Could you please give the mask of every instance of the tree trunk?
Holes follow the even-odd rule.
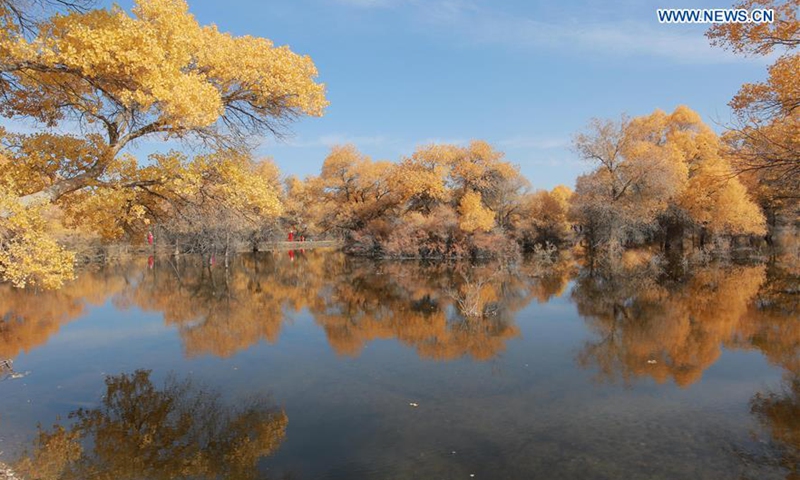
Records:
[[[708,231],[705,227],[701,227],[700,233],[699,236],[699,244],[701,249],[705,248],[708,242],[709,236]]]
[[[665,238],[665,252],[669,254],[678,254],[683,252],[684,225],[678,221],[671,221],[666,225]]]

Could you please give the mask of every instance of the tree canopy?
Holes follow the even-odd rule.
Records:
[[[58,274],[69,261],[69,255],[54,244],[41,227],[33,229],[39,237],[22,233],[20,208],[32,207],[23,214],[36,216],[45,203],[54,203],[69,224],[113,238],[187,205],[216,199],[228,206],[275,216],[281,211],[277,189],[258,175],[259,164],[249,157],[250,140],[256,135],[281,134],[288,123],[301,115],[320,116],[327,104],[324,85],[316,81],[317,72],[312,60],[263,38],[234,36],[220,31],[213,25],[199,25],[184,0],[139,0],[130,13],[118,7],[61,11],[36,24],[33,33],[19,26],[14,2],[0,3],[0,12],[5,19],[0,40],[0,110],[7,117],[32,119],[42,124],[41,134],[2,134],[4,168],[0,175],[0,240],[8,252],[0,260],[0,274],[18,284],[57,284]],[[210,153],[192,157],[176,152],[153,154],[147,160],[133,156],[125,148],[144,138],[198,142]],[[12,263],[38,263],[19,279]],[[36,249],[44,254],[32,259],[30,253]]]
[[[706,33],[713,44],[740,54],[753,56],[778,55],[777,60],[769,67],[765,81],[744,84],[730,103],[734,114],[734,120],[725,136],[729,146],[728,153],[736,170],[756,195],[759,202],[772,217],[779,211],[790,213],[800,204],[800,138],[800,86],[797,80],[800,69],[800,55],[796,52],[800,44],[800,0],[744,0],[736,8],[769,8],[775,11],[776,17],[774,23],[733,23],[716,25]]]
[[[765,232],[764,217],[739,180],[731,176],[732,167],[722,153],[720,140],[695,112],[681,105],[670,114],[657,110],[649,115],[631,119],[624,116],[620,121],[593,120],[586,131],[575,136],[575,148],[583,158],[596,166],[592,172],[578,178],[572,209],[577,222],[585,227],[588,240],[595,246],[618,246],[633,241],[640,241],[661,231],[668,236],[672,225],[701,229],[732,234],[761,234]]]

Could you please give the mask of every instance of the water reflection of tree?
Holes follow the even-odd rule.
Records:
[[[0,359],[13,358],[20,354],[43,344],[65,324],[79,317],[85,313],[87,305],[98,305],[104,303],[109,296],[126,289],[126,279],[120,270],[120,265],[113,265],[100,269],[87,270],[81,273],[80,280],[68,284],[58,291],[38,291],[34,289],[16,289],[7,284],[0,284]]]
[[[349,259],[336,252],[297,252],[293,255],[269,254],[237,256],[227,268],[198,257],[159,258],[151,269],[144,261],[84,274],[62,291],[37,294],[11,289],[0,291],[9,306],[0,329],[0,340],[11,358],[21,349],[41,344],[63,323],[84,314],[84,305],[112,299],[118,308],[138,308],[163,314],[165,322],[178,328],[188,355],[212,354],[226,358],[261,341],[276,342],[284,321],[306,308],[325,331],[336,353],[356,355],[368,341],[394,337],[427,358],[448,359],[465,356],[488,360],[505,348],[506,341],[518,334],[514,314],[534,299],[543,302],[563,292],[573,272],[569,261],[543,266],[529,263],[513,268],[494,265],[473,266],[462,264],[375,263]]]
[[[766,266],[709,266],[693,269],[682,282],[665,281],[656,271],[635,268],[622,272],[597,271],[580,275],[572,294],[580,313],[596,336],[584,346],[578,357],[579,365],[598,369],[600,381],[621,381],[628,383],[638,378],[651,378],[661,383],[671,379],[684,388],[699,380],[703,372],[718,359],[723,346],[732,349],[758,350],[773,364],[783,369],[786,377],[782,391],[758,392],[751,401],[751,410],[765,430],[753,432],[757,439],[765,433],[770,437],[757,445],[741,445],[734,449],[745,462],[745,477],[759,478],[760,467],[779,466],[787,470],[789,479],[800,479],[800,336],[798,285],[800,281],[797,268],[786,268],[791,262]]]
[[[765,268],[761,266],[711,267],[698,268],[686,282],[661,284],[656,276],[647,271],[629,271],[622,275],[607,275],[602,272],[581,276],[572,294],[580,314],[586,318],[597,339],[586,344],[578,358],[580,365],[597,367],[601,379],[610,380],[621,379],[626,382],[638,377],[651,377],[660,383],[672,378],[678,385],[686,386],[698,381],[704,370],[718,359],[723,345],[735,343],[742,335],[749,306],[765,279]]]
[[[778,465],[787,471],[787,480],[800,480],[800,376],[794,375],[787,375],[782,390],[775,392],[757,393],[751,401],[751,410],[762,425],[769,433],[771,438],[767,443],[767,449],[755,454],[751,453],[744,455],[745,459],[759,464]]]
[[[781,367],[794,375],[800,375],[800,323],[797,318],[800,307],[800,264],[787,261],[768,265],[767,279],[746,312],[738,345],[742,348],[754,348],[763,353],[770,362]]]
[[[460,264],[418,264],[350,262],[330,283],[321,303],[310,308],[317,322],[323,327],[334,350],[342,354],[357,355],[368,342],[377,339],[394,338],[413,348],[424,358],[447,360],[466,356],[480,360],[491,359],[504,350],[506,342],[519,334],[514,315],[535,298],[547,298],[560,292],[568,280],[568,269],[552,270],[564,274],[563,282],[546,282],[528,275],[518,269],[494,264],[475,266]]]
[[[284,320],[286,308],[295,311],[306,306],[307,301],[312,298],[322,277],[319,269],[324,268],[324,257],[319,255],[321,262],[307,262],[303,266],[268,255],[238,256],[229,269],[211,265],[209,260],[202,261],[198,258],[163,259],[156,268],[147,272],[133,287],[117,298],[119,306],[134,306],[149,311],[163,312],[165,323],[179,327],[188,355],[211,354],[223,357],[228,357],[263,340],[273,344],[277,339]]]
[[[769,435],[769,439],[764,441],[766,448],[754,452],[740,449],[745,460],[761,465],[777,465],[785,469],[789,480],[800,480],[800,322],[797,318],[797,313],[800,309],[800,264],[797,257],[789,256],[770,264],[768,268],[768,278],[746,314],[739,342],[742,347],[759,349],[771,363],[784,369],[784,380],[780,389],[773,391],[758,392],[750,402],[751,410]]]
[[[197,387],[190,381],[169,377],[162,388],[153,385],[149,371],[134,372],[106,378],[106,391],[100,406],[90,410],[81,409],[70,414],[71,423],[67,426],[55,425],[50,430],[40,429],[33,452],[18,463],[17,471],[29,480],[84,479],[106,480],[163,479],[246,479],[257,478],[257,460],[275,452],[283,440],[288,419],[285,414],[262,399],[237,408],[227,408],[214,393]]]

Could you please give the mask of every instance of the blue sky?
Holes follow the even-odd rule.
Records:
[[[727,103],[743,83],[764,78],[766,61],[741,58],[709,46],[702,25],[660,25],[656,19],[656,8],[730,7],[730,1],[661,0],[656,3],[627,0],[612,2],[576,2],[453,0],[188,0],[192,11],[201,23],[216,23],[222,31],[266,37],[313,58],[327,87],[331,104],[324,118],[305,118],[293,125],[290,137],[279,143],[268,138],[258,152],[272,156],[286,174],[315,174],[332,144],[352,142],[372,158],[394,160],[411,153],[416,145],[435,141],[458,142],[484,138],[505,152],[508,160],[517,164],[536,188],[550,188],[560,183],[572,186],[576,176],[587,168],[570,149],[570,137],[592,117],[614,117],[624,112],[635,115],[685,104],[699,111],[708,123],[723,123],[731,118]],[[119,4],[128,9],[132,2],[124,0]]]

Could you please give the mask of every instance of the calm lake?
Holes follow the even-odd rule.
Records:
[[[19,291],[0,285],[0,359],[13,359],[13,372],[6,369],[0,387],[0,461],[13,465],[29,456],[28,469],[43,478],[156,479],[188,478],[397,479],[673,479],[798,478],[800,455],[800,330],[797,270],[774,265],[716,265],[694,269],[677,280],[638,272],[589,274],[567,260],[546,266],[528,261],[516,266],[374,262],[348,258],[335,251],[296,251],[235,256],[227,269],[221,259],[146,257],[85,270],[76,281],[57,292]],[[37,424],[44,434],[37,444]]]

